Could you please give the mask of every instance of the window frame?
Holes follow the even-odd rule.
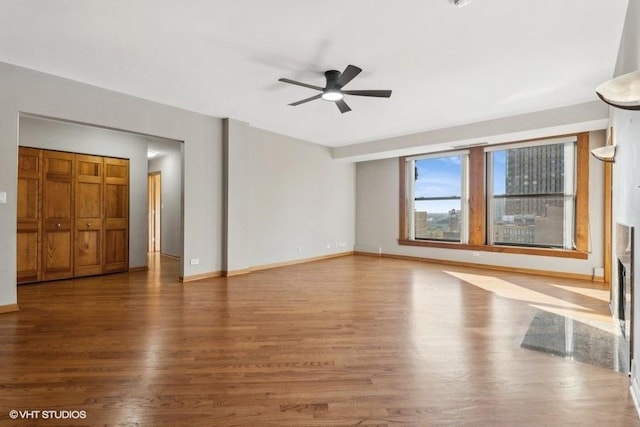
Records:
[[[534,142],[538,141],[544,144],[545,140],[572,137],[576,137],[575,172],[575,190],[574,249],[528,247],[522,246],[492,245],[488,244],[486,232],[487,228],[486,161],[487,146],[469,147],[468,170],[468,194],[469,198],[468,221],[468,243],[410,239],[407,197],[414,196],[407,184],[407,159],[421,156],[404,156],[399,158],[400,187],[399,192],[399,233],[398,244],[406,246],[428,247],[435,248],[533,255],[580,259],[588,259],[588,228],[589,188],[589,136],[588,132],[570,134],[516,141],[493,145],[491,147],[507,146],[515,143]],[[460,152],[456,149],[437,153],[444,157],[450,152]]]
[[[487,231],[487,241],[488,245],[503,246],[529,247],[548,248],[570,250],[575,248],[575,223],[576,219],[575,208],[577,180],[576,169],[577,136],[564,137],[497,145],[485,148],[486,162],[486,193],[487,215],[486,227]],[[495,195],[492,189],[494,168],[490,158],[493,153],[514,149],[530,148],[563,144],[564,158],[563,166],[564,174],[564,193],[548,194],[564,197],[564,212],[567,213],[563,222],[563,247],[529,244],[511,244],[507,242],[495,242],[493,235],[494,228],[493,219],[494,213],[491,202],[498,197],[508,199],[513,197],[507,194]]]
[[[408,172],[406,176],[406,184],[409,190],[408,194],[413,195],[407,199],[407,216],[408,226],[407,230],[409,239],[417,241],[456,243],[468,243],[469,191],[468,185],[469,167],[469,150],[457,150],[452,151],[405,157],[406,165]],[[461,162],[460,167],[460,210],[461,214],[460,223],[460,241],[440,239],[415,238],[415,215],[410,215],[410,213],[415,213],[415,162],[422,160],[448,158],[454,157],[459,157]]]

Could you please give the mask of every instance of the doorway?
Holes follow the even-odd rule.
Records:
[[[161,193],[161,172],[152,172],[148,174],[148,210],[149,214],[148,227],[148,234],[149,238],[148,245],[148,252],[161,252],[161,212],[162,208]]]

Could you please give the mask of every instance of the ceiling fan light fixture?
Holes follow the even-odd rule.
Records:
[[[338,101],[342,99],[343,99],[344,95],[339,91],[333,90],[328,90],[330,91],[325,91],[322,95],[322,99],[329,101]]]
[[[353,65],[349,64],[342,73],[336,70],[329,70],[325,71],[326,84],[324,88],[322,87],[300,82],[286,78],[280,78],[279,81],[304,87],[321,92],[313,96],[288,104],[291,106],[296,106],[319,99],[334,102],[341,113],[345,113],[351,111],[351,109],[344,99],[344,95],[369,97],[380,98],[390,98],[392,90],[343,90],[343,88],[357,76],[363,70]]]

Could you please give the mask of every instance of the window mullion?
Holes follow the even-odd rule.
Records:
[[[461,182],[461,209],[460,240],[461,243],[468,243],[469,239],[469,155],[462,155]]]
[[[404,201],[407,207],[408,215],[408,237],[411,241],[415,239],[415,178],[416,180],[415,171],[415,160],[408,160],[407,163],[408,172],[407,175],[407,181],[406,185],[408,189],[406,193],[407,200]]]
[[[573,236],[575,235],[574,221],[575,215],[575,188],[576,178],[574,165],[575,165],[575,143],[568,143],[564,145],[564,226],[563,247],[566,249],[572,249],[574,246],[574,240]]]
[[[487,211],[486,222],[486,228],[487,234],[486,238],[489,245],[494,245],[494,227],[495,203],[494,198],[493,163],[493,157],[491,153],[487,153],[486,166],[486,207]]]

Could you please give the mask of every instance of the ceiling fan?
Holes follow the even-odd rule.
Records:
[[[348,65],[342,73],[336,70],[329,70],[324,73],[326,80],[326,84],[324,88],[319,86],[312,85],[285,78],[280,78],[279,81],[297,85],[317,90],[323,92],[314,96],[289,104],[291,106],[296,106],[304,103],[322,98],[322,99],[335,102],[341,113],[345,113],[352,110],[344,100],[344,95],[350,95],[387,98],[391,96],[392,90],[343,90],[342,88],[354,79],[362,70],[362,69],[353,65]]]

